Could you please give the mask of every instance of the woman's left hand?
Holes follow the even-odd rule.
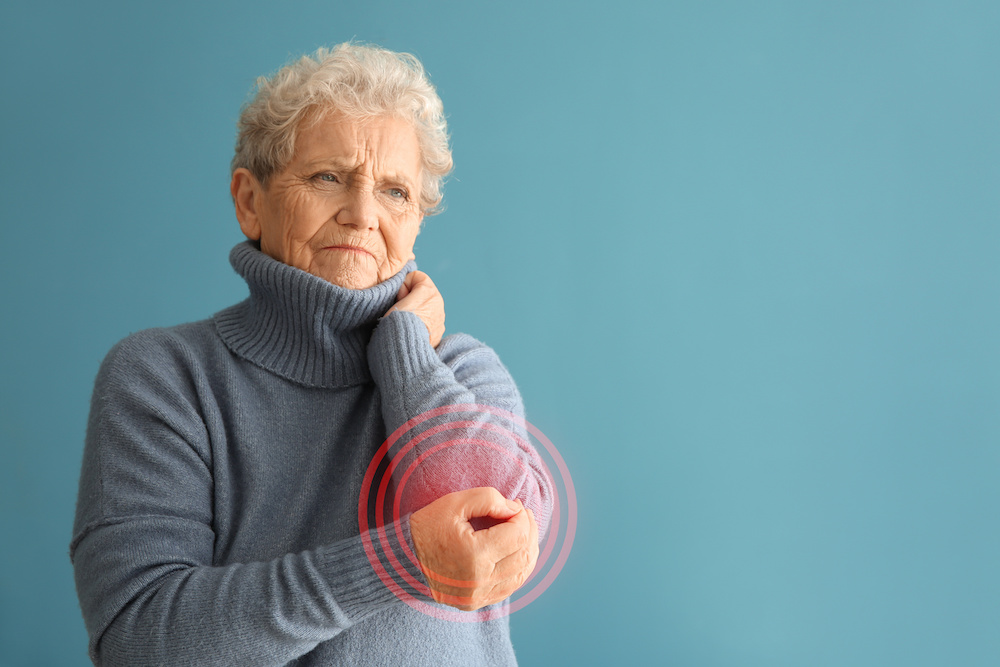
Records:
[[[443,298],[435,285],[428,275],[420,271],[413,271],[406,276],[397,296],[397,303],[387,311],[386,316],[394,310],[409,311],[418,315],[428,329],[430,342],[435,349],[440,342],[445,330],[445,316]]]

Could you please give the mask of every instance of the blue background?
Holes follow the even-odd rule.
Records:
[[[256,78],[304,51],[354,38],[417,54],[427,66],[449,112],[457,168],[446,190],[447,212],[428,221],[417,245],[418,260],[444,293],[450,331],[467,331],[494,346],[518,380],[532,421],[556,443],[574,475],[581,510],[577,542],[561,576],[543,597],[511,619],[521,665],[1000,665],[1000,227],[1000,3],[985,1],[403,3],[399,2],[39,2],[0,7],[2,70],[0,209],[0,313],[0,665],[84,665],[86,641],[67,554],[90,389],[100,360],[115,341],[138,329],[204,318],[246,294],[225,256],[240,237],[227,192],[237,110]]]

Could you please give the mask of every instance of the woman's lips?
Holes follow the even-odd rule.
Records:
[[[360,247],[348,245],[335,245],[331,246],[328,246],[323,249],[328,250],[338,250],[348,252],[363,254],[374,258],[374,255],[370,252]]]

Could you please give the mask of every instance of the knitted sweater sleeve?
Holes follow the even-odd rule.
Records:
[[[551,480],[531,446],[523,424],[524,408],[516,384],[493,350],[470,336],[459,334],[445,337],[435,350],[430,344],[427,328],[415,313],[404,311],[394,311],[381,320],[368,347],[369,366],[382,397],[382,407],[387,433],[392,433],[407,421],[440,407],[471,404],[500,408],[499,414],[484,409],[439,416],[435,421],[439,424],[460,419],[473,424],[454,434],[448,447],[439,449],[412,470],[406,487],[416,489],[403,503],[412,512],[448,492],[483,486],[495,487],[508,498],[519,499],[534,511],[541,536],[545,536],[552,510],[554,491]],[[512,413],[517,419],[504,418],[502,412]]]
[[[212,456],[195,386],[185,365],[174,362],[161,344],[149,344],[150,332],[124,340],[108,355],[97,377],[88,425],[73,541],[70,549],[82,611],[90,637],[90,655],[96,665],[282,665],[398,600],[371,571],[359,536],[298,554],[288,554],[268,561],[213,566]]]

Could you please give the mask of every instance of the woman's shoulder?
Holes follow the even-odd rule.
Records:
[[[148,374],[163,377],[175,374],[188,375],[192,369],[203,366],[218,353],[219,341],[211,320],[205,320],[166,327],[153,327],[134,332],[117,342],[106,355],[101,365],[98,380],[125,376],[133,379]]]
[[[454,333],[443,337],[436,349],[439,355],[443,360],[446,356],[450,358],[457,358],[467,354],[497,354],[487,344],[466,333]]]
[[[135,355],[157,354],[188,349],[195,349],[215,344],[217,337],[212,320],[207,319],[164,327],[151,327],[133,332],[116,343],[111,349],[109,356],[118,354]]]
[[[509,376],[509,372],[502,362],[494,349],[480,340],[466,333],[456,333],[443,337],[436,350],[438,355],[444,363],[456,371],[461,368],[469,369],[474,368],[489,368]]]

